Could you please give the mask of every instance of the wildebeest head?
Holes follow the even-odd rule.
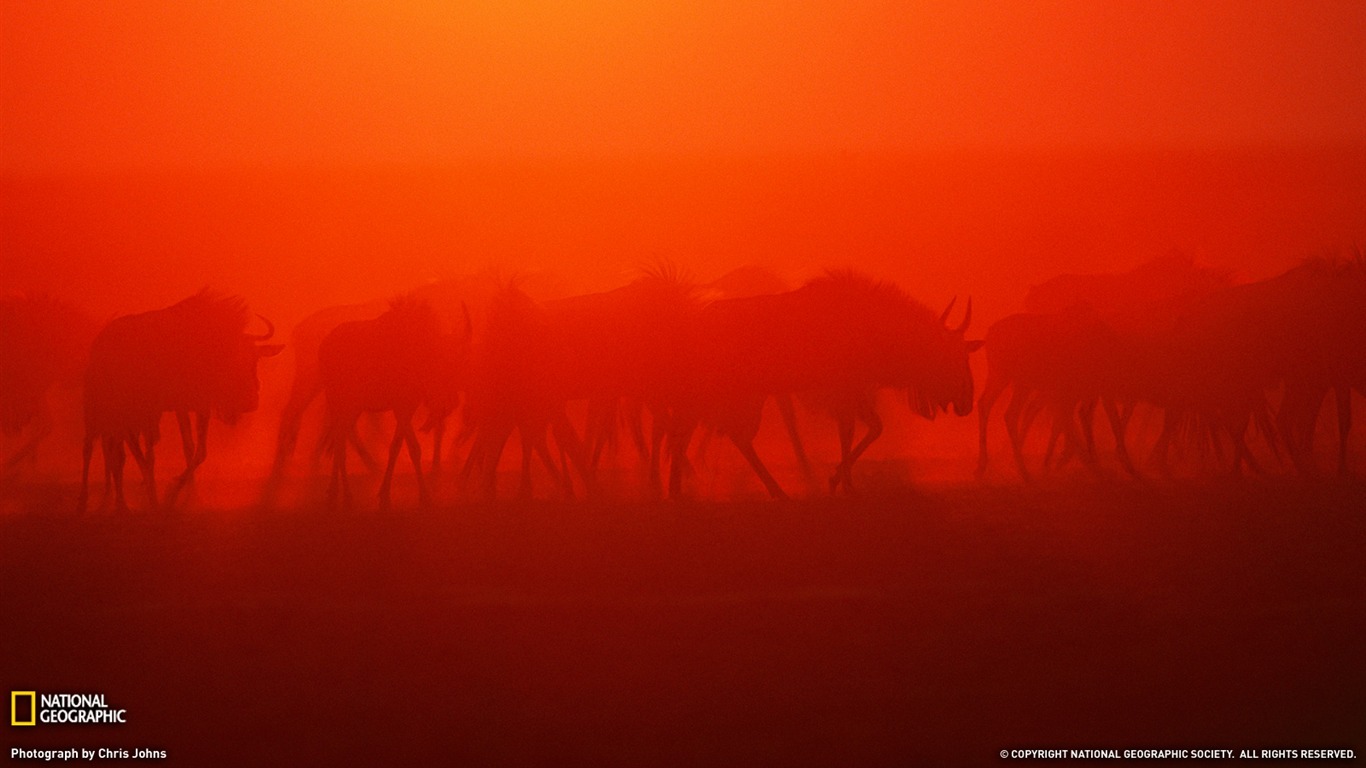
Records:
[[[917,385],[911,388],[908,398],[909,406],[924,418],[932,419],[941,411],[946,412],[951,407],[956,415],[967,416],[972,412],[974,397],[974,382],[969,360],[969,355],[983,346],[982,340],[966,340],[965,333],[970,323],[972,314],[972,301],[968,300],[964,317],[957,327],[948,328],[947,320],[956,302],[956,297],[939,318],[939,328],[924,353],[928,356]]]
[[[266,325],[266,331],[260,334],[241,333],[221,350],[221,355],[209,366],[215,370],[216,392],[214,405],[220,417],[229,424],[234,423],[242,414],[254,411],[259,407],[259,380],[256,366],[261,358],[278,355],[283,349],[283,344],[261,344],[274,336],[274,326],[268,319],[258,316]]]

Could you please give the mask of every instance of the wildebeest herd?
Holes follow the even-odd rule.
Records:
[[[325,422],[314,455],[330,454],[329,504],[351,505],[348,452],[379,471],[362,428],[367,414],[393,414],[378,501],[388,507],[396,466],[405,450],[412,465],[420,504],[430,503],[429,476],[440,472],[443,442],[463,453],[456,476],[465,495],[493,499],[503,454],[514,434],[521,449],[520,494],[535,495],[533,477],[549,477],[558,495],[603,494],[602,459],[607,450],[632,445],[649,494],[670,497],[696,494],[698,455],[713,437],[727,439],[772,498],[787,496],[755,442],[770,404],[781,418],[798,468],[812,474],[801,422],[834,419],[840,456],[824,484],[831,493],[854,491],[856,462],[883,432],[888,407],[902,407],[928,420],[948,410],[965,417],[978,407],[979,475],[988,472],[990,419],[998,399],[1010,392],[1003,419],[1019,473],[1029,479],[1025,439],[1041,415],[1052,427],[1044,464],[1076,457],[1094,469],[1101,463],[1093,423],[1097,408],[1108,418],[1117,462],[1134,477],[1146,476],[1130,456],[1134,413],[1161,421],[1148,465],[1168,474],[1173,449],[1200,455],[1208,471],[1265,471],[1254,447],[1313,475],[1316,423],[1331,393],[1337,417],[1336,469],[1347,473],[1352,392],[1366,392],[1366,259],[1351,259],[1313,258],[1272,279],[1241,284],[1179,256],[1154,260],[1127,273],[1061,276],[1031,289],[1024,312],[996,321],[981,340],[970,339],[972,299],[934,312],[896,285],[851,271],[831,271],[793,290],[763,269],[745,268],[712,283],[696,284],[669,268],[650,269],[624,287],[600,293],[538,301],[516,281],[464,280],[427,285],[388,302],[323,309],[298,323],[292,335],[295,377],[281,416],[268,494],[291,469],[309,404],[322,395]],[[206,457],[211,416],[229,423],[259,407],[257,362],[282,350],[270,321],[252,314],[243,299],[205,291],[163,309],[115,318],[99,331],[81,312],[52,297],[21,295],[0,301],[0,424],[14,446],[4,465],[7,483],[21,482],[22,468],[57,419],[47,395],[64,382],[82,391],[84,436],[80,508],[87,507],[95,448],[101,448],[106,502],[124,509],[123,469],[129,453],[141,471],[148,505],[158,505],[155,452],[164,416],[175,414],[186,462],[166,496],[171,505]],[[980,394],[974,388],[972,353],[985,345],[986,381]],[[430,433],[430,463],[424,471],[423,433]]]

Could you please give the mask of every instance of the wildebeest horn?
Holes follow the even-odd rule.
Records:
[[[949,304],[940,316],[939,320],[941,324],[946,324],[951,311],[956,303],[956,296],[951,299]]]
[[[961,323],[954,331],[956,333],[964,333],[970,324],[972,313],[972,299],[970,296],[966,305],[965,315]]]
[[[259,314],[255,315],[262,320],[267,325],[267,331],[263,334],[258,335],[250,334],[246,334],[248,338],[257,341],[265,341],[273,337],[275,329],[273,323],[265,317]]]

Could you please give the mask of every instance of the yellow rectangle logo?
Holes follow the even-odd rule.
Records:
[[[11,691],[11,726],[36,726],[36,691]],[[19,701],[24,698],[28,698],[27,720],[20,720]]]

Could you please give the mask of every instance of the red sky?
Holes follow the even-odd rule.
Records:
[[[1026,147],[1366,142],[1366,5],[1362,3],[1259,0],[1168,2],[1138,0],[945,3],[922,1],[797,3],[730,0],[654,3],[641,0],[243,3],[14,0],[0,5],[0,170],[405,163],[475,158],[916,149],[956,146]]]

